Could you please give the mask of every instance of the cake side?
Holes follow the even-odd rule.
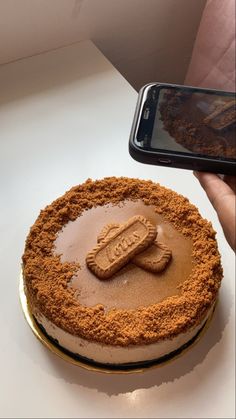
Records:
[[[39,312],[35,311],[34,316],[39,325],[51,340],[62,348],[70,352],[72,357],[83,357],[92,362],[97,362],[108,365],[115,365],[120,366],[126,364],[130,364],[148,362],[154,362],[169,355],[171,357],[178,351],[182,351],[187,346],[193,342],[205,326],[207,321],[211,316],[214,309],[214,305],[211,309],[199,324],[186,332],[178,335],[171,339],[161,340],[150,344],[130,345],[125,346],[105,344],[88,340],[78,336],[72,335],[58,327]]]

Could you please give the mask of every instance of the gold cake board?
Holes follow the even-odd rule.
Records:
[[[111,374],[123,374],[140,373],[153,368],[161,367],[175,360],[186,353],[189,350],[198,342],[207,330],[210,324],[215,308],[214,309],[202,328],[195,338],[192,339],[191,342],[184,345],[183,349],[177,351],[172,356],[164,357],[164,359],[160,361],[156,360],[148,362],[140,366],[128,366],[124,368],[114,366],[110,367],[97,364],[92,361],[80,359],[79,357],[73,356],[73,354],[67,353],[45,334],[36,321],[31,311],[27,296],[25,292],[23,275],[21,271],[20,277],[19,292],[20,300],[24,315],[27,322],[34,334],[40,342],[52,352],[64,360],[72,364],[90,371]]]

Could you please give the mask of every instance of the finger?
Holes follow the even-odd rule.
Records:
[[[235,194],[236,194],[236,176],[233,176],[225,175],[223,179],[225,183],[226,182],[228,184]]]
[[[230,196],[234,195],[233,191],[230,186],[215,174],[202,172],[195,172],[194,174],[198,179],[201,185],[205,191],[209,199],[214,207],[217,211],[222,209],[223,211],[225,200],[229,196]]]
[[[215,209],[217,213],[220,222],[223,228],[224,233],[227,240],[233,250],[235,251],[236,245],[236,224],[235,226],[236,219],[235,214],[236,202],[236,198],[235,194],[232,190],[221,178],[214,174],[208,173],[198,172],[194,173],[197,178],[207,194],[208,197]]]

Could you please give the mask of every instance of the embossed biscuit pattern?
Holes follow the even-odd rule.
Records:
[[[106,279],[110,277],[120,269],[137,254],[146,249],[155,239],[157,233],[155,227],[144,217],[139,215],[133,217],[127,222],[117,229],[112,237],[107,237],[101,241],[99,243],[93,250],[89,252],[86,258],[87,265],[93,273],[101,279]]]
[[[121,227],[121,224],[115,223],[110,223],[103,227],[103,228],[97,237],[97,241],[98,243],[102,241],[103,240],[108,237],[112,237],[115,233],[117,230],[117,229]]]
[[[162,243],[157,240],[155,240],[153,244],[148,248],[141,253],[137,255],[132,259],[132,263],[134,263],[138,266],[142,268],[151,272],[156,273],[163,271],[171,259],[172,257],[172,251],[166,245]]]
[[[132,258],[131,262],[135,264],[141,268],[151,272],[156,273],[163,271],[172,258],[172,251],[164,244],[160,242],[156,239],[148,248]],[[110,223],[103,228],[100,233],[98,237],[98,241],[104,240],[107,237],[112,237],[117,229],[121,226],[117,223]]]

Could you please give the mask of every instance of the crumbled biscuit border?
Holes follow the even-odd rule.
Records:
[[[86,339],[106,344],[122,346],[153,343],[162,340],[173,337],[188,330],[199,323],[216,300],[222,277],[222,270],[220,256],[215,238],[215,233],[210,222],[203,219],[195,206],[190,203],[188,199],[171,190],[151,181],[121,177],[109,177],[102,180],[93,181],[89,179],[84,183],[74,187],[41,211],[26,240],[25,249],[23,256],[23,271],[26,290],[30,305],[41,312],[56,325],[72,335],[76,335]],[[181,286],[181,293],[177,296],[169,297],[157,304],[132,310],[114,309],[106,312],[102,304],[92,307],[83,307],[74,295],[74,290],[66,286],[80,266],[74,263],[61,263],[60,257],[53,254],[54,242],[58,233],[68,221],[73,221],[82,214],[84,210],[109,203],[117,204],[125,200],[141,200],[147,205],[153,205],[156,212],[160,214],[184,235],[192,239],[194,266],[190,276]]]

